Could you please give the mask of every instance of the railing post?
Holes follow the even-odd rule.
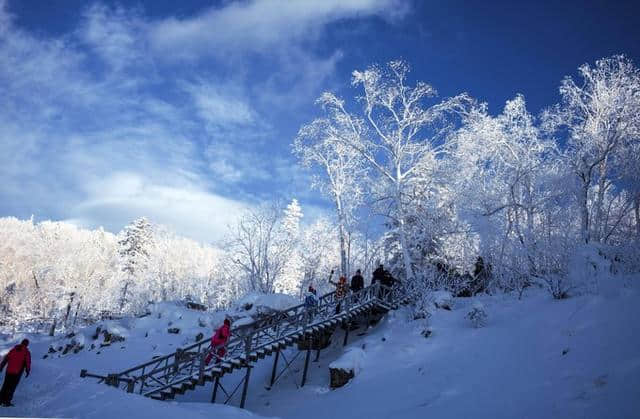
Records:
[[[147,367],[143,367],[141,372],[140,379],[141,383],[140,387],[139,394],[142,394],[145,383],[145,378],[146,380],[145,373],[145,368]]]
[[[127,392],[129,393],[133,393],[135,384],[135,379],[130,379],[127,384]]]
[[[244,408],[245,405],[248,388],[248,387],[252,366],[248,365],[246,367],[247,369],[244,381],[242,396],[241,401],[240,408]]]
[[[200,353],[199,354],[198,381],[199,385],[203,385],[204,383],[204,376],[206,351],[204,351]]]
[[[105,380],[105,383],[110,386],[117,387],[119,386],[119,379],[118,374],[108,374]]]
[[[348,342],[348,338],[351,326],[351,322],[350,319],[345,322],[346,324],[346,329],[344,338],[343,342],[343,346],[346,346]]]
[[[247,394],[251,370],[251,365],[249,365],[249,357],[251,349],[251,335],[248,335],[245,339],[245,353],[247,361],[246,362],[246,366],[247,370],[245,376],[242,394],[240,408],[244,408]]]
[[[311,350],[312,338],[311,340],[312,335],[310,332],[308,335],[307,342],[308,346],[305,359],[305,363],[304,367],[302,380],[301,385],[303,388],[306,382],[306,381]]]
[[[216,403],[217,391],[218,391],[220,376],[218,375],[216,375],[212,394],[211,403]]]
[[[182,358],[183,351],[181,348],[177,348],[175,353],[174,356],[174,365],[173,367],[174,375],[178,373],[179,369],[179,364]]]
[[[270,382],[270,386],[273,386],[274,383],[277,370],[277,365],[279,360],[280,352],[280,348],[278,348],[278,349],[276,352],[273,366],[272,371]]]

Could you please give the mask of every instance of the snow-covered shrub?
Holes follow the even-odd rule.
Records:
[[[471,310],[467,313],[466,318],[468,318],[473,326],[473,327],[478,328],[486,326],[488,317],[485,307],[481,303],[477,302],[473,304],[473,305]]]
[[[438,308],[448,310],[452,310],[454,306],[454,301],[453,297],[450,292],[446,291],[436,291],[432,293],[433,304]]]
[[[608,286],[611,282],[611,262],[606,258],[604,253],[598,245],[581,245],[575,249],[569,258],[565,272],[555,272],[546,276],[543,278],[551,295],[557,299],[562,299],[567,298],[572,295],[577,295],[587,293],[595,293],[599,292],[602,286]]]
[[[640,272],[640,246],[636,243],[630,242],[620,246],[600,246],[600,251],[605,258],[610,262],[610,273],[615,274],[631,274]]]
[[[424,319],[427,323],[432,315],[431,310],[432,312],[433,306],[432,300],[427,293],[421,293],[416,295],[414,299],[414,303],[412,306],[412,314],[413,320],[417,320]]]
[[[569,277],[564,274],[556,273],[551,273],[542,278],[545,283],[547,288],[547,289],[554,299],[564,299],[569,297],[569,293],[573,288],[572,282],[571,282]]]

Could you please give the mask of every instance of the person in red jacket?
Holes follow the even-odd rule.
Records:
[[[213,357],[216,356],[216,363],[220,362],[221,358],[226,354],[226,345],[230,336],[231,321],[227,317],[222,325],[211,338],[211,347],[210,351],[205,359],[205,364],[209,364]]]
[[[7,369],[4,382],[0,394],[0,404],[3,406],[14,406],[11,402],[16,388],[24,371],[26,371],[25,377],[29,377],[31,366],[31,355],[27,348],[29,343],[28,339],[24,339],[21,343],[10,350],[0,364],[0,372],[6,365]]]

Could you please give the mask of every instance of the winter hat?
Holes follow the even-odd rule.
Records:
[[[29,344],[29,340],[27,339],[23,339],[21,343],[21,345],[25,346],[26,348]]]
[[[229,318],[225,318],[224,323],[225,325],[230,326],[231,326],[231,320]]]
[[[361,270],[359,269],[357,270],[356,271],[357,274],[361,274]]]
[[[311,292],[315,290],[313,286],[314,285],[309,285],[308,290],[309,291]]]

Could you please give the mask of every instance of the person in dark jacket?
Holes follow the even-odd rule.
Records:
[[[382,285],[389,287],[392,287],[395,283],[399,281],[394,278],[389,271],[385,270],[384,271],[383,277],[381,281]]]
[[[355,272],[357,273],[352,277],[351,282],[350,288],[353,293],[355,293],[363,289],[364,287],[364,280],[361,274],[361,272],[359,269]]]
[[[378,268],[375,269],[372,275],[372,279],[371,283],[372,285],[376,283],[377,282],[383,282],[385,276],[385,272],[384,268],[382,264],[380,264]]]
[[[22,375],[23,371],[26,372],[25,377],[29,376],[31,368],[31,356],[28,349],[29,339],[24,339],[21,343],[10,350],[0,364],[0,372],[6,365],[7,367],[5,378],[0,394],[0,404],[3,406],[14,406],[11,402],[16,388]]]

